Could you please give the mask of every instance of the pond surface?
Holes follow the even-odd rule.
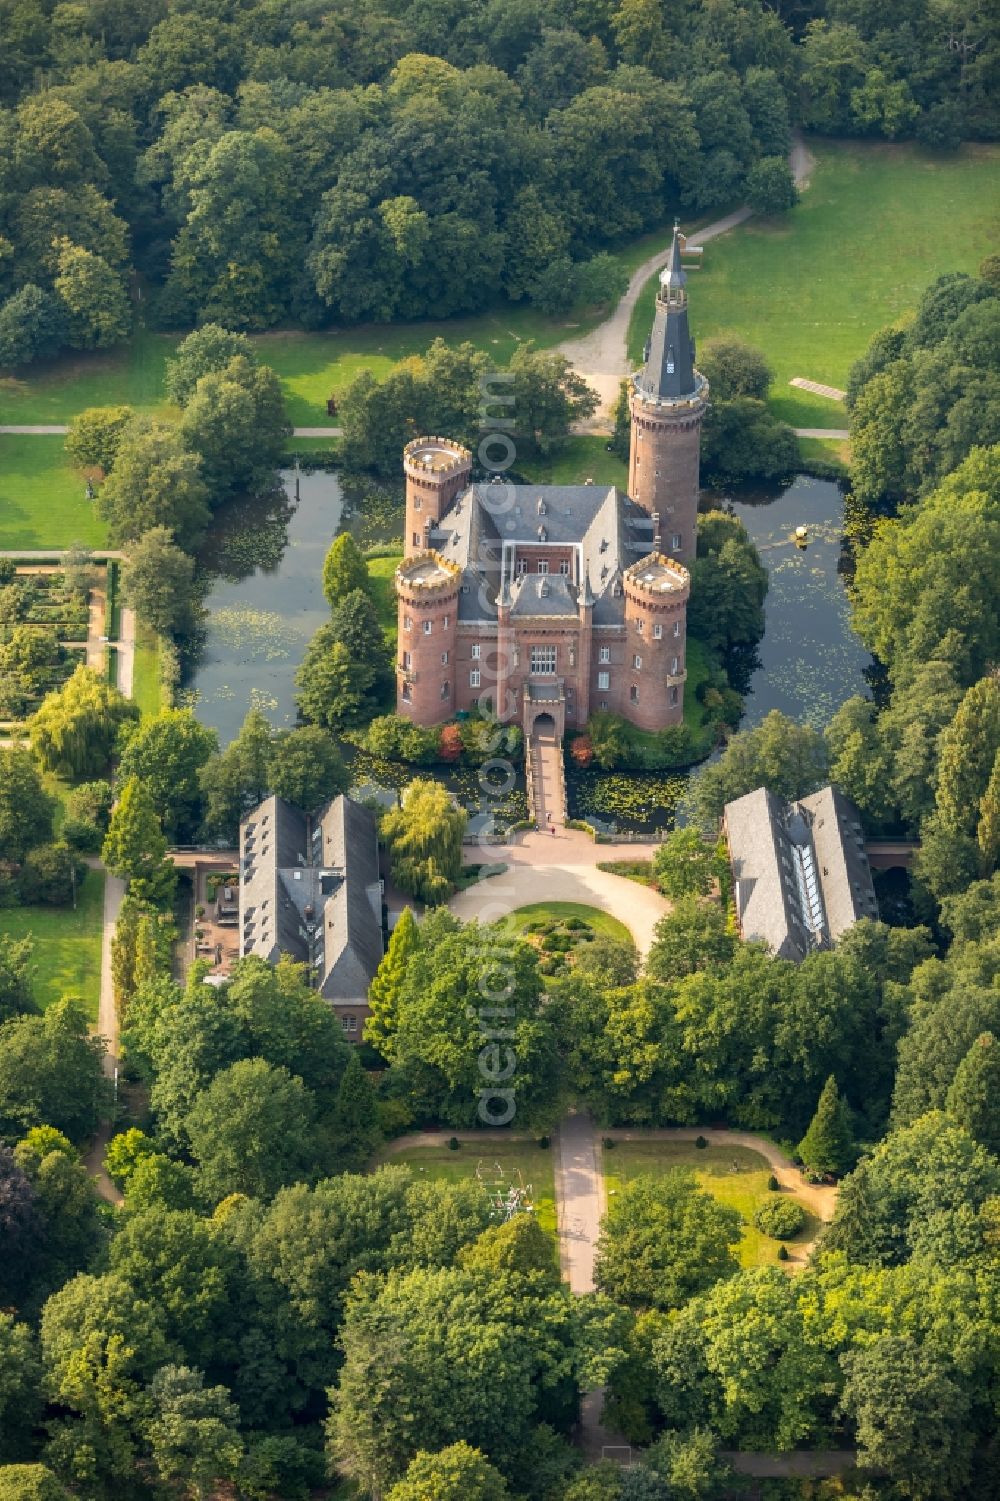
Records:
[[[351,503],[336,475],[320,472],[298,475],[292,469],[281,474],[282,488],[267,498],[238,502],[219,512],[201,563],[215,578],[206,600],[208,616],[204,645],[187,678],[201,719],[217,730],[224,745],[235,736],[249,707],[258,706],[277,727],[295,724],[294,677],[312,633],[330,617],[321,584],[322,563],[333,536],[349,519],[362,544],[379,539],[399,507],[388,495]],[[741,517],[770,574],[765,636],[748,673],[744,725],[756,724],[773,708],[821,728],[846,697],[866,690],[864,671],[871,659],[852,632],[844,581],[840,571],[843,498],[837,485],[801,476],[784,491],[745,491],[706,500]],[[579,773],[567,767],[570,814],[623,830],[650,832],[669,825],[684,784],[684,774]],[[471,812],[479,796],[474,773],[424,770],[381,763],[357,767],[368,792],[397,789],[414,775],[436,775],[448,783]],[[524,815],[523,784],[519,783],[498,813],[503,824]],[[809,530],[806,548],[796,547],[792,534],[802,524]]]
[[[321,472],[296,474],[292,469],[280,475],[283,488],[270,496],[236,501],[217,513],[212,533],[199,561],[216,579],[205,600],[208,613],[204,643],[187,679],[201,720],[217,730],[223,745],[235,737],[249,708],[258,706],[277,728],[295,725],[294,678],[311,636],[330,616],[322,585],[322,565],[329,546],[341,525],[345,505],[337,475]]]
[[[785,491],[737,491],[720,503],[743,521],[769,572],[769,589],[765,607],[765,634],[757,649],[757,662],[747,684],[742,728],[757,724],[773,709],[822,729],[848,696],[866,691],[864,671],[873,660],[851,629],[849,604],[841,572],[844,501],[837,484],[800,475]],[[793,540],[796,527],[807,527],[808,543],[801,549]]]

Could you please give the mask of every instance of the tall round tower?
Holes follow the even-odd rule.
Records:
[[[656,731],[682,722],[686,673],[686,615],[690,589],[690,575],[685,567],[659,553],[653,553],[628,568],[622,577],[625,606],[626,652],[621,712],[643,730]]]
[[[395,580],[398,605],[397,712],[425,727],[451,719],[455,711],[455,650],[461,569],[429,549],[404,559],[396,569]]]
[[[430,536],[449,507],[468,484],[472,467],[472,454],[455,441],[438,437],[421,437],[410,442],[404,449],[403,461],[406,495],[404,551],[406,557],[425,550],[433,544]]]
[[[646,347],[644,365],[632,378],[629,495],[649,513],[659,513],[664,551],[687,565],[696,553],[701,425],[707,408],[708,383],[694,367],[695,350],[688,326],[686,276],[681,264],[679,231],[676,224],[669,263],[661,275],[652,331]]]

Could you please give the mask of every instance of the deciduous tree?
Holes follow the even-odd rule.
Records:
[[[679,1169],[661,1177],[641,1176],[627,1182],[607,1209],[598,1243],[594,1278],[599,1289],[634,1307],[668,1309],[681,1306],[686,1300],[739,1269],[731,1248],[739,1239],[740,1223],[738,1214],[699,1189],[693,1173]]]

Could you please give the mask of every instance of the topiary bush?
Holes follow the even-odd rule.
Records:
[[[754,1223],[761,1232],[774,1239],[783,1240],[791,1238],[801,1229],[805,1221],[805,1215],[801,1206],[792,1199],[774,1197],[766,1200],[759,1206],[754,1216]]]

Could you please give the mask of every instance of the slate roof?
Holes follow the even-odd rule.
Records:
[[[724,821],[734,883],[734,895],[743,938],[764,941],[778,957],[800,961],[813,949],[830,947],[849,926],[864,917],[878,918],[878,910],[856,807],[833,785],[797,802],[786,803],[762,787],[725,806]]]
[[[310,967],[312,983],[328,1000],[362,1004],[383,952],[376,822],[370,811],[346,797],[336,798],[314,819],[281,798],[270,797],[242,820],[240,831],[240,921],[243,954],[256,954],[274,964],[283,953]]]
[[[669,265],[660,276],[661,290],[656,300],[652,330],[646,347],[643,368],[634,379],[640,395],[657,400],[682,400],[694,395],[701,381],[694,368],[695,348],[690,333],[684,288],[687,277],[681,266],[679,232],[675,225]]]
[[[504,543],[540,544],[580,548],[580,578],[549,574],[547,595],[539,592],[535,574],[505,578],[514,615],[566,615],[576,612],[583,583],[589,573],[595,624],[622,624],[625,600],[616,588],[626,567],[654,550],[654,523],[649,516],[618,488],[590,485],[556,486],[474,484],[459,496],[429,536],[429,544],[444,558],[462,568],[459,620],[496,620]]]

